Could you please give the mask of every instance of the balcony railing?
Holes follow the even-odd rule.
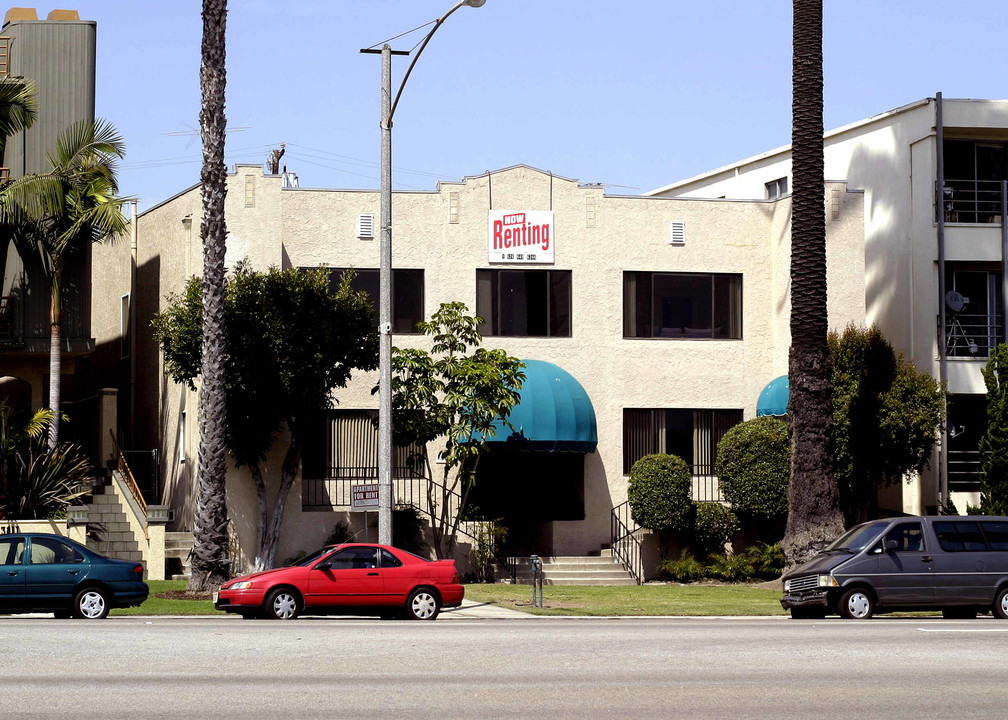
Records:
[[[1001,209],[1002,205],[1000,180],[946,179],[942,206],[945,223],[1001,223]]]
[[[979,489],[980,454],[978,450],[948,450],[947,473],[949,490],[957,491],[975,491]]]
[[[990,354],[990,350],[999,344],[1005,342],[1004,325],[1004,317],[1000,314],[977,314],[951,313],[946,316],[945,337],[946,357],[977,358],[987,358]]]

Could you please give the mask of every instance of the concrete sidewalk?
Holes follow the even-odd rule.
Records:
[[[538,619],[543,616],[535,615],[508,608],[501,607],[488,603],[482,603],[464,599],[461,606],[454,608],[444,608],[439,615],[438,619],[454,620],[475,619]]]

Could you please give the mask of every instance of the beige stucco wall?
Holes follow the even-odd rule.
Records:
[[[475,312],[475,274],[477,268],[506,267],[488,264],[487,211],[498,210],[553,210],[555,220],[555,268],[572,272],[572,336],[564,338],[485,337],[484,346],[504,349],[516,357],[551,361],[566,369],[582,384],[595,407],[599,446],[585,461],[585,521],[553,523],[554,552],[582,555],[609,541],[609,510],[626,499],[626,479],[622,473],[622,429],[624,408],[741,409],[752,418],[759,392],[769,380],[786,372],[789,337],[788,263],[790,228],[790,200],[752,202],[607,196],[601,189],[519,166],[455,183],[442,183],[435,192],[395,193],[393,216],[394,267],[425,270],[425,312],[428,318],[440,303],[461,300]],[[357,238],[357,215],[372,212],[378,232],[379,192],[280,189],[278,178],[264,177],[258,167],[239,166],[228,181],[229,264],[247,256],[258,270],[273,265],[378,268],[379,242]],[[628,271],[740,273],[743,277],[743,340],[623,339],[622,275]],[[840,213],[828,223],[829,272],[844,289],[830,296],[830,319],[835,326],[864,321],[863,196],[839,185],[829,187],[838,191]],[[195,395],[163,378],[158,359],[156,381],[147,385],[157,396],[158,426],[166,460],[166,503],[177,509],[178,527],[189,527],[194,486],[192,464],[178,462],[177,433],[180,412],[187,408],[190,426],[188,457],[195,457]],[[141,258],[158,259],[159,297],[182,288],[189,244],[180,219],[189,212],[198,217],[198,192],[193,189],[143,214],[139,220]],[[342,515],[326,512],[302,512],[299,481],[288,499],[278,559],[319,543]],[[229,508],[247,554],[254,548],[254,492],[245,471],[229,472]],[[376,373],[356,375],[349,387],[337,393],[340,408],[374,408]],[[686,245],[670,245],[670,221],[685,221]],[[279,480],[280,451],[264,467],[272,489]],[[424,337],[398,334],[393,341],[400,346],[426,346]],[[246,175],[255,175],[255,207],[245,207]],[[449,196],[458,192],[458,224],[449,223]],[[594,202],[594,227],[589,220],[588,205]]]

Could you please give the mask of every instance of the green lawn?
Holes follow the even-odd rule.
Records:
[[[653,584],[637,586],[544,586],[544,608],[532,608],[532,588],[526,585],[490,584],[466,585],[466,599],[478,602],[487,602],[531,613],[547,615],[631,616],[673,615],[686,616],[753,615],[785,615],[779,603],[782,591],[747,585],[705,585]]]
[[[150,588],[150,594],[148,598],[141,606],[122,609],[115,609],[110,612],[111,616],[146,615],[224,615],[225,613],[215,610],[211,600],[167,599],[157,598],[156,594],[172,591],[184,591],[186,587],[186,581],[156,581],[150,580],[146,582]]]
[[[476,602],[489,603],[530,613],[546,615],[633,616],[671,615],[686,616],[755,615],[784,615],[779,603],[780,590],[746,585],[680,585],[676,584],[632,586],[544,586],[544,608],[532,608],[531,586],[500,584],[466,584],[466,598]],[[148,581],[151,591],[148,600],[139,607],[112,610],[113,616],[140,615],[224,615],[214,609],[210,600],[170,599],[157,598],[156,594],[172,591],[185,591],[185,581]]]

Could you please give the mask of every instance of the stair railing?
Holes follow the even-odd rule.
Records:
[[[634,578],[639,585],[643,582],[642,549],[641,543],[636,534],[641,528],[632,518],[629,503],[625,502],[611,509],[611,550],[615,559],[619,561]]]
[[[139,508],[141,512],[139,520],[142,522],[146,540],[150,542],[147,520],[147,505],[139,489],[123,453],[119,446],[115,436],[110,428],[109,432],[112,439],[116,468],[120,475],[124,480]]]

